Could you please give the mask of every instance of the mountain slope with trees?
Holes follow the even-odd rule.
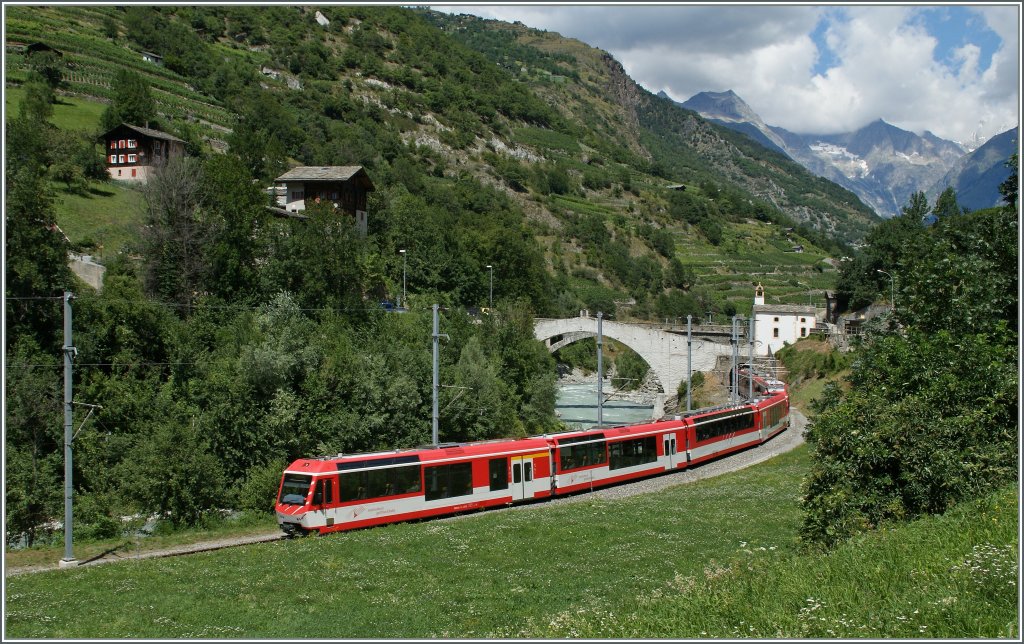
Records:
[[[399,8],[325,6],[326,26],[301,6],[8,7],[8,38],[46,42],[63,52],[63,64],[16,54],[8,58],[8,79],[23,101],[7,121],[6,455],[8,536],[33,541],[61,511],[61,299],[64,289],[75,291],[75,401],[101,406],[75,438],[76,529],[82,536],[119,534],[121,515],[158,513],[173,524],[203,524],[221,507],[268,510],[283,463],[298,456],[408,447],[428,442],[430,423],[430,304],[444,305],[441,381],[441,437],[448,442],[554,430],[555,361],[532,335],[532,317],[574,315],[583,307],[633,320],[731,314],[749,305],[753,282],[764,280],[774,298],[802,300],[802,281],[824,290],[836,276],[821,260],[846,248],[828,234],[834,220],[859,218],[857,200],[771,156],[757,156],[753,145],[641,91],[611,58],[580,43],[530,31],[515,34],[510,50],[526,79],[495,63],[490,48],[465,41],[441,15]],[[192,156],[168,166],[142,190],[134,240],[119,248],[97,248],[64,236],[57,217],[82,217],[60,199],[111,203],[94,136],[54,124],[54,103],[74,99],[108,101],[96,121],[151,117],[150,125],[185,139]],[[289,165],[363,165],[374,181],[368,236],[362,237],[326,207],[308,209],[306,220],[273,217],[264,188]],[[101,252],[108,271],[99,293],[76,282],[63,261],[71,248]],[[378,304],[400,292],[403,273],[409,277],[409,313],[387,313]],[[465,312],[490,300],[489,265],[494,266],[495,315],[474,317]],[[478,36],[503,38],[500,24],[473,23]],[[141,60],[142,50],[162,56],[163,67]]]

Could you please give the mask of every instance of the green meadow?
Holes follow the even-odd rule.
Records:
[[[1016,637],[1016,578],[1017,526],[1015,490],[1006,490],[970,507],[903,527],[869,534],[828,555],[803,552],[798,543],[800,481],[809,464],[806,446],[757,466],[704,481],[616,501],[580,497],[572,504],[541,504],[447,520],[394,525],[347,533],[246,546],[215,552],[20,575],[6,579],[7,636],[17,638],[339,638],[634,637]]]

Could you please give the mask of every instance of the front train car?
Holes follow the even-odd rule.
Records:
[[[367,454],[350,454],[294,461],[283,473],[276,505],[277,518],[282,530],[289,535],[345,530],[456,513],[542,498],[551,495],[550,454],[547,441],[539,438],[488,441]]]

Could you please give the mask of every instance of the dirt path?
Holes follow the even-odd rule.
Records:
[[[506,511],[520,509],[538,509],[554,503],[567,503],[596,498],[608,499],[621,498],[657,491],[671,486],[689,483],[746,468],[793,449],[803,443],[807,419],[799,411],[791,409],[791,427],[764,444],[714,461],[674,473],[649,478],[626,484],[599,489],[589,493],[556,498],[540,504],[519,505],[492,511]],[[191,544],[134,553],[117,551],[77,562],[79,567],[118,562],[191,554],[237,546],[278,540],[284,538],[280,531],[265,533],[198,542]],[[15,567],[5,566],[4,577],[60,569],[57,561],[49,564]],[[438,520],[455,520],[462,517],[454,516]]]

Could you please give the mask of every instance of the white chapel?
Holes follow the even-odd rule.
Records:
[[[759,282],[755,289],[754,304],[752,310],[755,328],[755,353],[762,356],[773,355],[785,345],[794,343],[799,339],[808,336],[817,325],[815,306],[806,305],[765,304],[764,289]]]

